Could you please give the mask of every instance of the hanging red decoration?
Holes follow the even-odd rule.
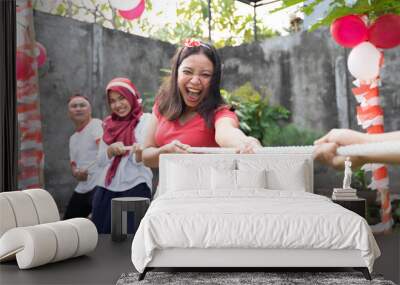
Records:
[[[34,58],[21,51],[17,51],[16,54],[16,74],[17,80],[27,80],[34,75],[35,75],[35,72],[32,66],[33,62],[34,62]]]
[[[368,33],[368,40],[372,43],[378,48],[388,49],[389,48],[393,48],[400,45],[400,15],[390,14],[385,14],[377,19],[370,27]]]
[[[46,49],[41,43],[37,42],[36,41],[37,55],[37,59],[38,67],[41,68],[39,67],[43,66],[47,59],[47,53]]]
[[[124,18],[128,20],[133,20],[140,17],[145,9],[145,0],[141,0],[139,4],[134,8],[133,9],[124,11],[125,10],[118,10],[119,14]]]
[[[331,34],[334,40],[340,45],[344,47],[351,48],[361,43],[362,42],[367,40],[368,36],[368,29],[366,25],[360,16],[356,15],[349,15],[337,19],[332,23],[330,28]]]

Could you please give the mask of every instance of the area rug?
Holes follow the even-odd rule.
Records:
[[[122,274],[115,285],[129,285],[162,284],[181,285],[192,284],[235,285],[259,284],[276,285],[296,285],[300,284],[349,285],[367,284],[380,285],[396,285],[394,282],[386,280],[380,275],[372,275],[373,281],[366,280],[361,272],[151,272],[147,273],[144,280],[138,281],[139,273],[132,273]]]

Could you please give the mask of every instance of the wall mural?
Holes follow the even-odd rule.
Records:
[[[18,189],[39,188],[43,187],[43,175],[44,155],[42,141],[42,132],[40,106],[40,101],[38,82],[38,67],[44,64],[46,60],[46,49],[39,43],[35,41],[35,33],[33,23],[33,13],[32,2],[28,0],[17,1],[17,51],[16,58],[17,80],[17,111],[18,117],[20,145],[19,160]]]

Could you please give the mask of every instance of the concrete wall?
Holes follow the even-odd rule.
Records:
[[[75,182],[70,173],[68,153],[68,140],[73,131],[73,127],[67,116],[67,99],[71,92],[79,90],[85,93],[92,101],[94,117],[102,118],[107,114],[104,89],[108,81],[117,76],[125,76],[132,79],[146,99],[153,97],[159,86],[163,75],[161,69],[170,67],[170,61],[175,49],[174,45],[99,27],[101,26],[80,22],[66,18],[35,12],[35,25],[37,40],[47,48],[48,62],[40,71],[41,110],[43,119],[43,131],[45,154],[45,177],[46,187],[54,196],[61,210],[63,210],[73,190]],[[352,79],[346,70],[346,60],[348,51],[337,46],[331,39],[327,30],[320,30],[312,33],[304,32],[285,37],[274,38],[260,43],[225,48],[220,51],[224,62],[223,81],[223,89],[232,90],[249,81],[265,96],[269,96],[272,103],[280,104],[292,111],[292,119],[298,126],[324,132],[334,127],[350,127],[358,130],[354,117],[355,101],[351,92],[351,83]],[[400,130],[400,83],[398,76],[400,69],[400,48],[385,52],[385,64],[382,74],[383,85],[381,91],[385,113],[386,130]],[[316,188],[331,188],[341,184],[341,174],[325,167],[317,165],[315,184]],[[393,190],[400,191],[399,168],[391,168]]]
[[[333,42],[328,31],[323,29],[311,33],[307,32],[297,33],[287,37],[277,37],[258,43],[226,48],[221,51],[224,61],[224,88],[232,90],[248,81],[265,96],[271,94],[271,102],[280,104],[291,110],[293,122],[302,127],[310,128],[321,131],[325,131],[334,127],[347,127],[358,128],[355,118],[355,99],[351,92],[353,78],[347,70],[346,61],[349,50],[341,48]],[[383,84],[380,89],[385,116],[385,126],[388,131],[400,129],[400,82],[398,78],[400,70],[400,48],[385,51],[385,63],[381,75]]]

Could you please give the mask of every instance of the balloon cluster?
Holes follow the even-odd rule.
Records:
[[[331,34],[334,40],[340,45],[347,48],[353,48],[348,57],[348,67],[351,74],[359,80],[369,81],[378,77],[380,68],[383,63],[383,58],[382,53],[377,49],[386,49],[393,48],[400,45],[400,15],[391,14],[387,14],[380,17],[373,23],[369,27],[366,23],[366,17],[361,15],[350,15],[339,18],[332,23],[331,28]]]
[[[122,18],[129,20],[133,20],[140,17],[143,12],[145,9],[145,0],[110,0],[110,2],[111,6],[118,10],[118,12]]]

